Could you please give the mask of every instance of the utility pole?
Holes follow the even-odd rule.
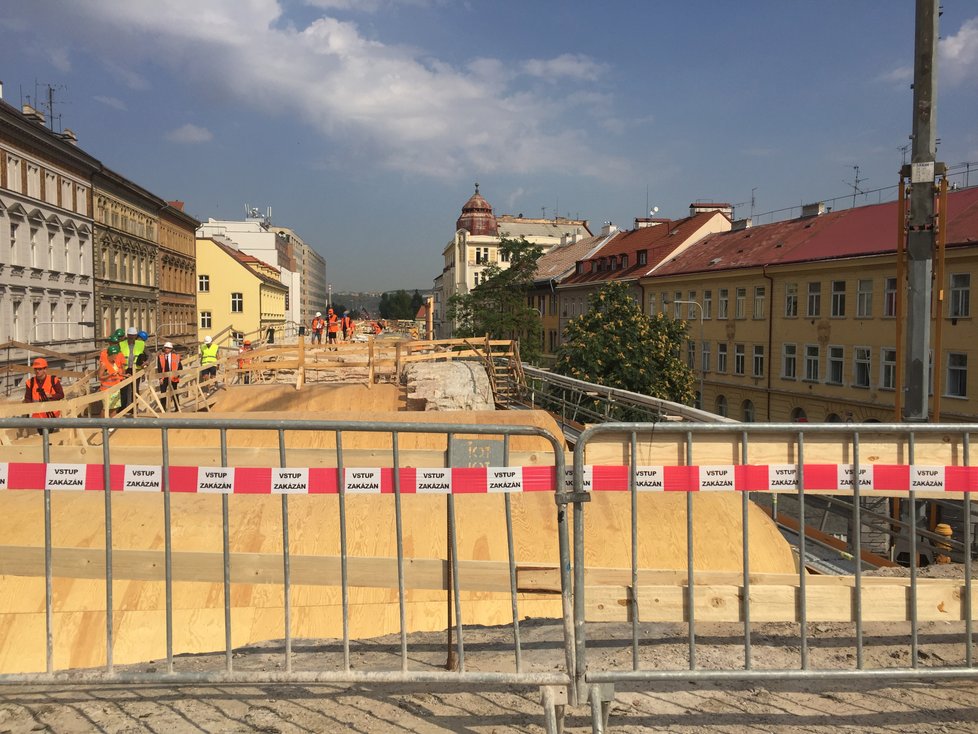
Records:
[[[907,240],[907,299],[908,309],[904,379],[906,399],[904,404],[903,419],[908,422],[926,422],[928,418],[928,387],[930,383],[930,321],[931,317],[933,254],[935,242],[935,176],[943,171],[943,164],[936,164],[936,97],[939,0],[916,0],[912,152],[909,175],[911,182]],[[901,180],[909,172],[903,170]]]

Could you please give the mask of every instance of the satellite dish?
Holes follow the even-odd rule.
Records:
[[[655,206],[650,210],[649,214],[654,217],[658,212],[659,210],[659,206]]]

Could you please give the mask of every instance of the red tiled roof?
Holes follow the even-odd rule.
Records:
[[[655,272],[656,276],[723,270],[876,255],[896,251],[897,225],[896,201],[805,218],[757,226],[743,230],[709,235],[681,253],[663,263]],[[948,247],[978,243],[978,186],[948,194],[948,230],[946,242]]]
[[[595,254],[595,248],[601,246],[616,236],[620,236],[619,231],[609,235],[600,235],[585,237],[573,243],[557,245],[540,257],[537,262],[535,277],[536,282],[547,282],[557,279],[574,270],[577,261],[591,254]]]
[[[628,268],[611,270],[606,266],[604,270],[599,272],[591,272],[592,266],[586,265],[587,272],[570,276],[564,280],[564,284],[576,284],[595,283],[612,280],[625,280],[643,277],[650,273],[658,264],[711,219],[719,214],[715,211],[699,213],[689,217],[651,227],[645,227],[621,233],[585,262],[595,263],[603,258],[628,256]],[[639,266],[637,253],[644,250],[647,254],[645,264]]]

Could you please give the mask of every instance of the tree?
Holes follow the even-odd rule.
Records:
[[[403,320],[413,320],[416,313],[416,308],[412,313],[411,306],[411,298],[405,290],[401,289],[396,291],[386,292],[382,294],[379,306],[380,315],[382,319]]]
[[[538,311],[527,303],[534,280],[537,262],[543,249],[521,237],[517,239],[502,238],[499,246],[502,259],[509,262],[509,269],[501,269],[497,263],[490,263],[483,272],[484,280],[469,293],[453,295],[448,301],[447,316],[456,322],[455,335],[464,338],[488,336],[497,340],[519,340],[521,358],[529,362],[535,362],[540,353],[541,320]]]
[[[424,304],[424,299],[418,290],[416,289],[412,296],[410,305],[412,310],[412,314],[410,318],[415,318],[418,312]]]
[[[589,297],[589,310],[569,323],[564,332],[564,341],[557,351],[554,372],[578,379],[689,405],[694,402],[693,373],[679,355],[687,333],[686,323],[660,314],[648,317],[629,294],[627,285],[619,282],[611,282]]]

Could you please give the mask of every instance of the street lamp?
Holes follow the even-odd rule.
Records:
[[[705,399],[704,388],[704,379],[705,369],[702,363],[702,353],[704,341],[704,334],[703,330],[704,324],[704,314],[702,305],[698,302],[694,300],[687,300],[677,299],[670,301],[664,298],[664,303],[683,304],[699,307],[700,337],[700,388],[699,392],[700,396],[699,404],[698,408],[703,409]]]

